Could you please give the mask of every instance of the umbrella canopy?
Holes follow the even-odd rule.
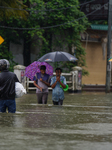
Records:
[[[110,62],[112,62],[112,57],[111,57],[107,60]]]
[[[78,60],[76,57],[66,52],[58,51],[54,52],[51,52],[46,54],[40,58],[39,59],[38,61],[44,62],[42,61],[49,62],[54,62],[67,61],[74,61]]]
[[[40,62],[36,61],[34,62],[25,68],[25,76],[31,79],[32,81],[33,79],[33,78],[38,71],[39,74],[40,70],[40,66],[42,65],[45,65],[46,67],[46,73],[50,75],[53,75],[53,67],[46,62]]]

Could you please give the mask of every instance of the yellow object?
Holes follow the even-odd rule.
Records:
[[[0,43],[1,45],[4,41],[4,40],[0,35]]]
[[[112,57],[111,56],[108,60],[110,63],[112,61]]]

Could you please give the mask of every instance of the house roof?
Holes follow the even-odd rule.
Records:
[[[100,30],[107,31],[108,29],[108,25],[98,25],[92,24],[91,27],[91,29],[96,30]],[[111,25],[111,29],[112,31],[112,27]]]

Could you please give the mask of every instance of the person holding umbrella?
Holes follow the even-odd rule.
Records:
[[[63,104],[64,96],[64,92],[63,88],[66,88],[66,78],[63,76],[61,76],[62,70],[61,68],[57,68],[55,69],[56,75],[57,76],[52,77],[51,80],[51,84],[50,84],[52,88],[52,100],[54,105],[62,105]]]
[[[34,84],[37,88],[36,91],[38,104],[47,104],[48,92],[48,86],[50,86],[50,80],[51,82],[50,75],[48,74],[46,74],[46,66],[45,65],[41,65],[40,68],[40,72],[35,74],[34,78],[33,76]]]

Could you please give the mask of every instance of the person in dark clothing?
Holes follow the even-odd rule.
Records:
[[[19,82],[19,81],[15,73],[8,71],[9,65],[9,64],[8,60],[1,59],[0,62],[0,72],[1,70],[0,75],[0,112],[6,112],[7,107],[8,109],[8,113],[15,113],[16,111],[15,93],[15,82]]]

